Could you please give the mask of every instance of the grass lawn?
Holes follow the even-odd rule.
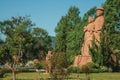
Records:
[[[90,76],[90,80],[120,80],[120,73],[92,73],[88,76]],[[47,74],[43,73],[39,74],[35,72],[30,72],[32,73],[21,73],[17,74],[16,78],[17,76],[17,79],[24,80],[33,80],[39,78],[49,78],[50,77],[49,74]],[[83,74],[72,74],[68,77],[70,78],[66,80],[85,80],[86,78],[85,79],[85,74],[81,73]],[[8,73],[9,74],[6,74],[4,78],[0,78],[0,80],[10,80],[12,78],[12,74]],[[79,77],[79,79],[75,79],[78,78]]]

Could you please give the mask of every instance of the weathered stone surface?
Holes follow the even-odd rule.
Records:
[[[99,7],[96,12],[97,19],[96,17],[95,21],[92,17],[89,17],[88,21],[88,25],[84,27],[85,36],[84,37],[84,42],[81,49],[81,55],[79,55],[75,57],[74,66],[81,66],[89,62],[92,62],[92,59],[89,52],[89,47],[92,47],[92,40],[95,39],[96,44],[99,45],[101,31],[104,24],[104,20],[103,13],[104,9],[101,7]]]

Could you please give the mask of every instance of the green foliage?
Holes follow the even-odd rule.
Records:
[[[89,62],[85,65],[88,66],[89,70],[91,68],[98,68],[99,66],[100,65],[92,62]]]
[[[42,69],[43,67],[40,63],[36,63],[35,65],[34,63],[34,68],[37,69]]]
[[[101,66],[98,64],[91,62],[90,62],[86,64],[81,67],[82,69],[83,66],[87,66],[88,68],[88,72],[91,73],[96,73],[107,72],[111,72],[110,68],[109,68],[105,66]],[[83,70],[82,72],[84,72]]]
[[[90,53],[92,57],[92,61],[95,63],[100,64],[98,65],[103,65],[103,56],[101,52],[101,46],[96,45],[95,41],[93,41],[92,44],[92,48],[90,48]]]
[[[80,13],[78,8],[74,6],[72,7],[70,7],[66,15],[64,17],[63,15],[60,21],[59,21],[56,28],[55,27],[56,37],[56,47],[55,47],[57,51],[60,51],[65,52],[67,57],[71,64],[73,62],[74,58],[74,56],[80,53],[80,46],[81,44],[79,43],[81,39],[81,36],[79,35],[83,34],[79,32],[82,31],[80,27],[81,19],[79,15],[79,13]]]
[[[46,61],[44,60],[39,62],[41,63],[40,64],[42,69],[46,69]]]
[[[68,66],[67,63],[67,59],[65,53],[59,52],[55,53],[54,53],[51,59],[51,63],[54,68],[66,68]]]
[[[110,70],[109,68],[104,66],[100,66],[101,73],[102,72],[113,72],[111,71]]]
[[[112,0],[107,0],[104,4],[105,12],[104,10],[105,14],[104,12],[105,20],[105,26],[104,26],[106,30],[107,34],[107,39],[106,37],[107,41],[107,44],[109,44],[109,47],[114,49],[113,50],[112,52],[114,52],[114,50],[118,49],[116,50],[120,50],[120,46],[119,48],[120,42],[120,35],[119,37],[120,33],[120,8],[119,10],[120,5],[120,1],[118,0],[110,1]],[[115,53],[114,53],[115,55],[117,54]]]
[[[56,50],[65,52],[71,64],[72,62],[73,64],[74,56],[76,56],[76,55],[81,53],[80,49],[83,43],[83,38],[84,40],[83,35],[84,37],[83,27],[87,24],[88,18],[91,14],[92,17],[95,13],[96,7],[91,8],[84,16],[81,20],[81,16],[80,18],[79,14],[80,13],[78,8],[76,7],[70,7],[67,14],[64,17],[63,15],[60,21],[59,21],[57,26],[55,30],[56,34]]]
[[[94,62],[102,66],[110,66],[110,65],[109,61],[110,57],[111,54],[115,54],[116,56],[120,54],[115,52],[117,51],[116,50],[120,51],[118,50],[120,49],[118,45],[120,45],[119,40],[120,42],[120,39],[118,35],[120,35],[119,27],[120,25],[119,23],[120,19],[120,10],[117,9],[120,7],[119,2],[120,4],[120,1],[116,0],[112,1],[110,0],[106,0],[106,1],[103,6],[104,6],[104,14],[105,22],[101,35],[101,39],[99,43],[101,45],[97,46],[93,40],[93,48],[91,49],[90,50],[93,62]],[[119,60],[119,57],[116,58]],[[114,63],[117,64],[117,63],[118,62]]]
[[[61,79],[65,78],[68,74],[66,69],[64,68],[68,67],[67,60],[64,53],[60,53],[56,52],[58,53],[54,52],[52,55],[52,56],[50,60],[51,66],[51,70],[50,74],[53,79],[55,80],[60,78]]]
[[[77,67],[71,66],[69,67],[68,68],[68,72],[71,73],[78,73],[82,72],[80,68],[81,67]]]
[[[16,55],[21,56],[21,57],[24,63],[25,62],[30,59],[39,58],[43,59],[44,57],[45,59],[45,52],[46,54],[48,50],[52,48],[51,42],[51,38],[48,34],[47,31],[41,28],[31,28],[35,25],[31,23],[33,22],[28,18],[30,17],[24,17],[20,16],[18,17],[13,17],[9,20],[1,21],[0,23],[0,27],[1,35],[2,33],[5,37],[4,41],[5,42],[1,41],[0,46],[0,52],[1,58],[0,58],[1,60],[0,61],[4,61],[3,62],[6,60],[10,62],[13,60],[7,60],[10,59],[11,59],[13,55]],[[7,57],[8,59],[6,59]]]
[[[20,67],[16,68],[19,72],[35,72],[35,69],[28,67]]]
[[[0,78],[3,78],[5,74],[5,72],[4,71],[0,69]]]
[[[28,61],[25,66],[33,66],[34,64],[34,62],[32,61]]]

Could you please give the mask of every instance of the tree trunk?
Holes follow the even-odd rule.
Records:
[[[14,69],[12,69],[13,79],[14,80],[16,80],[16,74]]]

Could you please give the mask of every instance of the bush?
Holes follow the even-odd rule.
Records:
[[[42,69],[43,67],[40,63],[36,63],[35,65],[34,63],[34,68],[38,69]]]
[[[34,62],[32,61],[28,61],[25,66],[34,66]]]
[[[52,57],[50,59],[51,67],[50,74],[53,79],[54,80],[58,80],[59,78],[62,79],[64,78],[68,75],[66,69],[65,68],[67,67],[67,63],[66,58],[64,53],[58,53],[54,52],[52,55]]]
[[[110,70],[108,68],[104,66],[100,66],[101,73],[102,72],[108,72]]]
[[[2,70],[0,70],[0,78],[3,78],[5,74],[6,73]]]
[[[88,66],[89,69],[94,68],[99,68],[99,65],[92,62],[89,62],[85,65]]]
[[[89,72],[92,73],[100,73],[101,72],[100,68],[91,68]]]
[[[15,68],[21,72],[35,72],[35,69],[33,67],[29,66],[24,66],[26,67],[21,67]]]
[[[88,66],[90,74],[91,73],[97,73],[102,72],[102,69],[104,72],[104,68],[106,71],[106,69],[107,68],[103,67],[100,68],[99,64],[96,64],[92,62],[88,62],[85,66]]]
[[[72,66],[68,68],[68,73],[78,73],[82,72],[80,68],[78,67],[77,67]]]
[[[41,61],[38,63],[34,64],[34,68],[39,69],[45,69],[46,67],[46,63],[43,59],[43,61]]]
[[[90,72],[89,71],[89,67],[86,65],[82,65],[81,70],[86,73]]]
[[[2,71],[6,73],[8,73],[12,72],[10,68],[1,68]]]
[[[42,69],[45,69],[46,67],[46,61],[44,60],[42,61],[40,61],[40,62]]]

